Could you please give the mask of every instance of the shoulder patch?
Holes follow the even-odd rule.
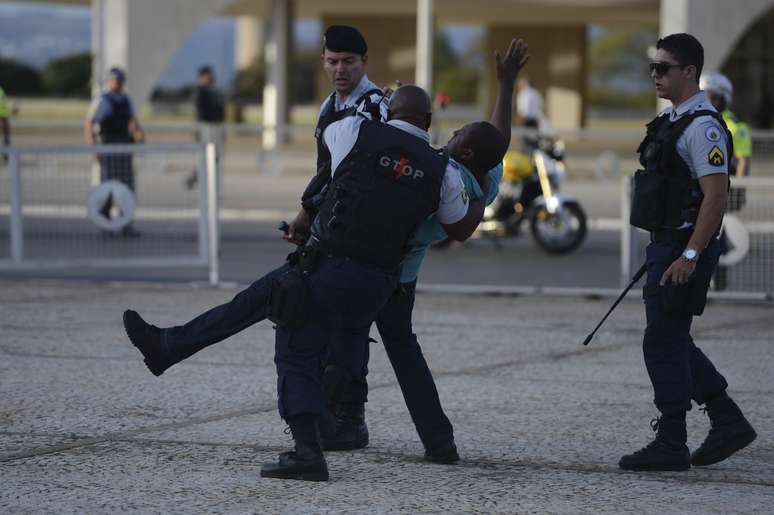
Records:
[[[725,158],[724,154],[717,145],[714,145],[707,155],[709,164],[715,166],[723,166],[725,163]]]
[[[720,131],[718,127],[714,125],[712,125],[705,130],[705,135],[706,139],[712,142],[716,142],[720,140]]]

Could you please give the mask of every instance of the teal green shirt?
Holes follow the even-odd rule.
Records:
[[[414,237],[409,244],[409,249],[403,261],[400,282],[407,283],[415,281],[428,248],[432,243],[446,239],[447,235],[435,214],[420,225]],[[450,158],[449,163],[458,168],[465,186],[465,190],[471,199],[477,199],[484,196],[480,186],[471,171],[461,164]],[[503,173],[502,163],[489,170],[490,188],[486,200],[487,205],[491,204],[497,194]]]

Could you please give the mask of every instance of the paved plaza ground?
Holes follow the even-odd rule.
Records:
[[[363,451],[328,453],[331,482],[315,483],[260,479],[259,466],[292,444],[276,411],[272,326],[265,322],[201,353],[157,378],[149,373],[122,331],[121,312],[131,306],[159,325],[179,323],[207,307],[230,299],[236,289],[195,288],[184,284],[112,283],[0,279],[0,513],[205,513],[384,513],[388,512],[581,513],[770,513],[774,504],[774,402],[771,305],[713,304],[695,324],[694,337],[729,379],[731,391],[759,432],[758,441],[725,463],[681,473],[626,473],[617,468],[618,457],[650,441],[649,420],[656,414],[641,354],[643,316],[640,301],[627,299],[587,349],[580,343],[611,300],[555,297],[496,297],[419,294],[415,313],[416,329],[455,431],[462,461],[452,466],[427,463],[382,346],[373,343],[367,416],[372,443]],[[696,409],[689,413],[689,447],[696,448],[708,430],[708,418]]]

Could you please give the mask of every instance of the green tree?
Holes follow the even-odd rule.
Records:
[[[55,59],[46,64],[41,73],[42,77],[43,88],[47,94],[57,96],[88,98],[90,96],[91,88],[92,59],[90,53],[82,52]]]
[[[589,95],[591,105],[613,107],[652,107],[655,102],[652,91],[652,85],[649,77],[647,48],[657,40],[657,32],[655,28],[645,28],[637,30],[611,29],[596,27],[592,32],[588,51],[589,63]]]
[[[239,103],[250,103],[262,101],[263,88],[265,80],[265,72],[263,60],[257,57],[249,66],[238,70],[232,82],[233,99]]]
[[[32,96],[39,95],[42,91],[42,86],[40,74],[36,69],[28,65],[13,59],[9,59],[0,57],[0,85],[8,95],[27,96]]]
[[[453,103],[475,103],[477,96],[480,75],[480,71],[475,62],[467,56],[463,57],[457,54],[452,47],[448,35],[442,30],[436,32],[434,43],[433,70],[434,79],[433,84],[434,91],[443,91],[451,97]]]
[[[477,97],[479,77],[479,70],[474,68],[457,67],[443,70],[434,77],[434,86],[436,90],[445,92],[451,99],[455,103],[474,103]]]
[[[291,85],[291,96],[290,101],[294,103],[313,103],[316,99],[316,74],[320,65],[319,50],[315,47],[314,49],[296,50],[293,56],[292,71],[290,75]]]

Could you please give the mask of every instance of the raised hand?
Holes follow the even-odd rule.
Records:
[[[496,70],[496,76],[498,81],[513,84],[515,81],[520,71],[526,64],[529,58],[528,49],[528,45],[521,39],[513,39],[504,57],[502,57],[498,51],[495,52]]]

